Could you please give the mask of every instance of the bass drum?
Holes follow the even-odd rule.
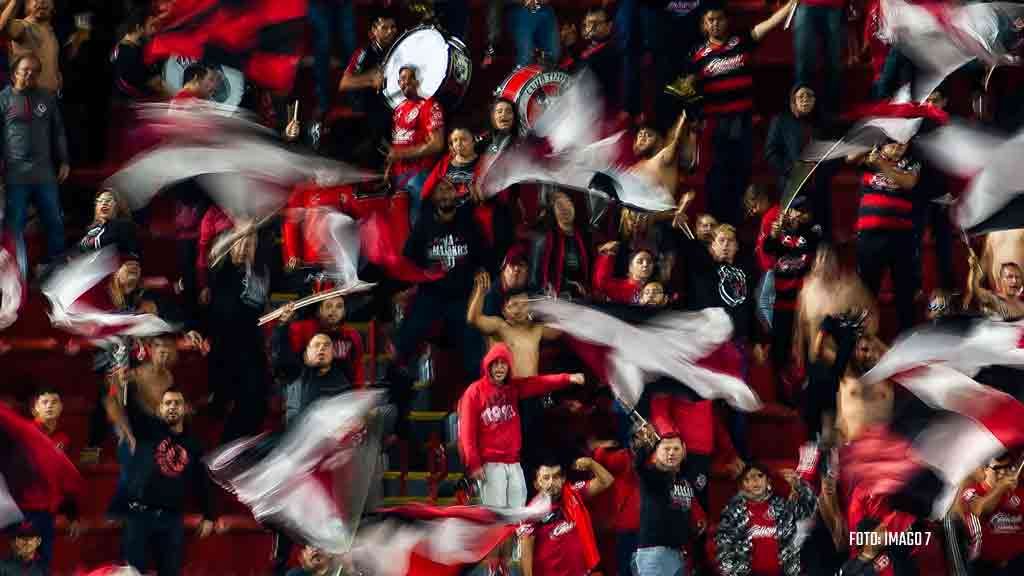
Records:
[[[420,26],[406,32],[396,40],[385,57],[383,69],[384,77],[382,92],[385,99],[393,110],[407,99],[399,88],[399,70],[406,66],[415,67],[419,82],[419,95],[423,98],[433,97],[449,110],[458,106],[468,89],[472,73],[472,62],[465,44],[457,38],[449,36],[432,26]]]
[[[554,98],[560,95],[570,78],[568,74],[562,71],[554,70],[547,70],[537,65],[530,65],[516,68],[498,87],[494,93],[494,97],[505,99],[514,103],[519,121],[519,129],[521,134],[525,135],[544,111],[550,98]]]
[[[217,88],[211,96],[210,100],[223,106],[230,111],[236,110],[241,103],[245,90],[245,78],[242,72],[232,67],[220,65],[208,65],[219,74],[220,81]],[[165,63],[163,73],[163,79],[166,85],[175,93],[181,90],[184,85],[184,73],[190,65],[197,61],[193,59],[177,56],[171,56]]]

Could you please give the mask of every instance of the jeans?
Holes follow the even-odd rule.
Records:
[[[910,328],[914,321],[913,299],[916,290],[914,269],[915,261],[915,251],[914,242],[918,239],[912,231],[860,231],[857,238],[857,259],[859,275],[873,295],[878,296],[884,272],[887,268],[891,271],[895,293],[895,302],[901,331]]]
[[[813,78],[819,51],[819,42],[824,42],[824,51],[825,83],[821,101],[823,110],[831,117],[838,113],[842,70],[841,54],[845,36],[844,9],[799,4],[794,15],[794,42],[796,82],[814,85]]]
[[[22,513],[26,522],[30,523],[39,534],[41,542],[38,549],[39,565],[43,567],[44,573],[49,574],[53,553],[53,546],[55,538],[55,519],[54,515],[46,511],[36,511],[24,510]]]
[[[748,112],[720,116],[714,119],[715,125],[712,140],[712,164],[705,181],[705,191],[711,213],[718,221],[735,225],[741,224],[742,197],[751,179],[753,156],[752,115]]]
[[[340,2],[311,0],[309,4],[308,16],[313,33],[312,38],[314,57],[314,77],[319,110],[325,114],[330,107],[335,87],[331,81],[330,66],[332,39],[333,34],[340,35],[341,56],[343,65],[347,64],[347,60],[355,50],[355,20],[352,0]]]
[[[681,551],[661,546],[657,547],[647,547],[637,549],[633,556],[632,568],[634,576],[683,576],[687,575],[686,563]]]
[[[157,575],[162,576],[175,576],[182,573],[184,549],[184,534],[183,517],[181,513],[158,510],[132,510],[126,515],[122,536],[122,553],[124,561],[141,572],[147,569],[147,554],[151,543],[155,545],[157,563]]]
[[[521,66],[529,64],[533,61],[534,51],[538,49],[543,50],[548,62],[557,62],[560,55],[560,42],[558,24],[554,10],[549,6],[545,6],[536,12],[531,12],[519,4],[509,9],[509,28],[515,40],[516,54],[516,65]]]
[[[649,6],[638,0],[623,0],[618,3],[614,17],[614,41],[617,49],[623,56],[623,93],[625,110],[633,114],[640,112],[642,107],[642,99],[640,95],[641,84],[639,78],[642,56],[645,51],[655,49],[651,42],[659,39],[654,27],[658,24],[655,11]],[[661,69],[661,60],[674,63],[675,59],[665,58],[657,60]]]
[[[47,249],[47,262],[54,259],[64,251],[64,230],[59,198],[59,189],[56,182],[33,184],[16,184],[8,183],[6,193],[7,214],[10,230],[14,239],[17,259],[23,277],[27,277],[28,264],[24,235],[29,199],[34,201],[46,231]]]
[[[413,172],[392,176],[392,186],[394,191],[405,190],[409,196],[409,217],[410,231],[414,227],[422,209],[422,189],[432,169],[426,169],[419,172]]]

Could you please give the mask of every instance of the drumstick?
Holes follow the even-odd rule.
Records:
[[[788,30],[790,28],[796,9],[797,5],[794,5],[790,11],[787,17],[786,21],[784,25],[784,29]]]
[[[293,107],[292,122],[298,122],[299,101],[300,100],[296,99]]]

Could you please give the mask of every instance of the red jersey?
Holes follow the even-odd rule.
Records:
[[[614,476],[614,481],[610,489],[597,496],[595,500],[602,502],[605,506],[601,508],[602,513],[607,511],[606,518],[616,532],[636,532],[639,528],[640,504],[639,479],[634,466],[632,453],[627,448],[612,449],[598,448],[593,455],[594,460],[606,468]]]
[[[751,573],[755,576],[761,576],[776,575],[780,573],[779,550],[776,522],[769,512],[770,498],[762,501],[747,501],[746,505],[749,517],[748,530],[751,542]]]
[[[582,576],[587,574],[583,553],[583,546],[574,522],[565,517],[562,511],[560,507],[543,520],[535,524],[524,525],[520,530],[520,535],[534,535],[533,572],[536,576]]]
[[[980,555],[982,559],[994,563],[1001,563],[1024,553],[1024,493],[1024,487],[1018,486],[1014,491],[1005,493],[994,511],[979,518],[982,534]],[[964,491],[961,497],[966,505],[985,496],[991,489],[982,482],[975,484]]]
[[[856,227],[858,231],[869,230],[892,231],[911,231],[914,227],[914,217],[915,205],[913,191],[900,188],[891,178],[879,171],[865,170],[861,175],[861,194]],[[895,165],[895,169],[906,174],[915,175],[920,173],[921,164],[905,156]]]
[[[393,111],[392,149],[401,150],[421,145],[427,142],[431,133],[435,131],[444,131],[443,111],[439,103],[432,99],[407,99]],[[391,171],[394,175],[398,175],[432,169],[435,159],[429,156],[411,160],[406,160],[395,162]]]
[[[62,452],[66,454],[70,446],[70,438],[65,432],[58,430],[54,430],[51,434],[46,428],[43,422],[36,420],[35,423],[43,434],[47,435],[57,448]]]
[[[712,116],[748,112],[753,109],[753,78],[752,74],[753,50],[757,44],[749,31],[733,37],[720,45],[713,45],[708,41],[694,53],[691,64],[696,73],[700,93],[703,97],[705,115]]]
[[[458,403],[458,440],[466,470],[472,472],[482,467],[483,463],[516,463],[520,461],[521,440],[521,426],[519,412],[519,398],[541,395],[569,385],[569,374],[562,374],[517,378],[507,376],[504,384],[496,384],[490,378],[489,365],[499,359],[504,359],[512,367],[512,355],[506,344],[496,344],[490,350],[482,363],[482,377],[469,385]]]

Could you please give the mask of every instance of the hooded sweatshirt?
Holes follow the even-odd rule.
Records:
[[[516,378],[511,375],[512,355],[506,344],[500,343],[493,346],[483,360],[481,378],[471,383],[459,401],[458,410],[458,430],[459,444],[466,470],[470,472],[476,471],[486,463],[516,463],[520,461],[521,439],[521,428],[518,401],[522,398],[545,394],[570,385],[570,375],[565,373],[521,378]],[[509,366],[509,373],[504,384],[495,383],[490,376],[490,366],[498,359],[504,360]]]

